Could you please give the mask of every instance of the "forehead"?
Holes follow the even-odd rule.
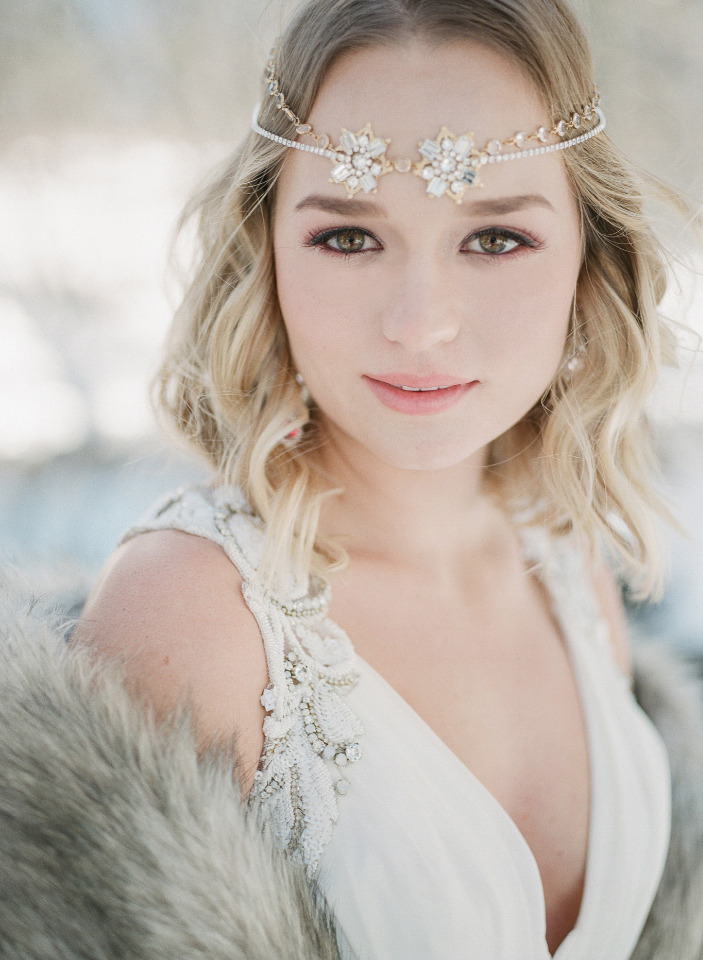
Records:
[[[545,110],[534,86],[521,68],[513,61],[485,46],[468,42],[433,44],[418,40],[402,44],[377,46],[343,55],[330,68],[311,111],[310,120],[319,132],[327,132],[334,139],[343,126],[356,130],[371,122],[377,135],[392,138],[395,151],[413,153],[419,140],[433,136],[442,124],[458,135],[470,131],[478,142],[511,136],[519,130],[531,131],[546,121]]]
[[[391,140],[386,152],[390,161],[405,157],[417,162],[419,143],[436,137],[443,126],[457,136],[470,132],[477,146],[482,146],[492,139],[507,139],[519,131],[530,133],[549,121],[546,108],[533,82],[516,62],[483,45],[466,41],[437,44],[416,40],[400,44],[380,45],[344,54],[330,66],[308,118],[317,134],[327,134],[336,145],[344,128],[357,132],[370,123],[375,136]],[[465,193],[465,200],[512,194],[549,193],[557,204],[570,201],[570,189],[561,157],[552,155],[483,167],[480,172],[482,188]],[[285,199],[313,188],[341,197],[347,196],[343,186],[329,183],[329,161],[291,149],[286,157],[278,189]],[[416,178],[390,174],[379,182],[379,199],[418,197],[427,202]],[[443,199],[441,208],[456,206]]]

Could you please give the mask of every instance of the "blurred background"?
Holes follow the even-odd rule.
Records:
[[[237,0],[0,0],[0,556],[26,563],[49,561],[95,574],[123,532],[157,496],[177,484],[206,477],[206,467],[171,446],[155,428],[146,393],[179,289],[167,266],[168,245],[179,210],[213,165],[225,157],[247,126],[269,47],[295,1]],[[703,194],[703,3],[696,0],[583,0],[577,4],[591,35],[610,134],[632,158],[676,186],[699,205]],[[703,334],[703,293],[695,278],[703,263],[693,232],[662,214],[661,229],[686,266],[674,265],[674,288],[664,310],[681,328],[682,368],[667,375],[652,405],[665,470],[662,485],[691,538],[666,533],[672,557],[671,583],[662,603],[630,614],[679,645],[703,647],[703,368],[694,331]]]

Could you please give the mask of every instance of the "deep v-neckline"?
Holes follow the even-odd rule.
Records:
[[[360,669],[360,679],[363,684],[365,673],[373,678],[386,694],[388,699],[396,704],[424,733],[436,746],[437,750],[447,764],[453,768],[454,775],[466,778],[471,784],[475,793],[481,798],[484,805],[513,837],[515,849],[519,851],[519,856],[528,863],[537,883],[541,909],[544,915],[544,928],[546,932],[546,903],[543,883],[536,858],[529,844],[513,818],[490,790],[481,780],[458,756],[397,690],[367,661],[357,654],[356,656]],[[587,908],[591,898],[590,893],[593,882],[593,824],[597,809],[593,784],[594,764],[590,741],[589,717],[583,703],[578,676],[576,679],[587,729],[587,734],[590,789],[588,838],[584,884],[580,907],[575,924],[558,947],[554,954],[550,953],[545,937],[545,960],[568,960],[567,944],[582,927],[588,912]]]
[[[392,702],[396,703],[436,746],[439,754],[444,756],[447,763],[455,768],[457,775],[466,777],[484,804],[514,838],[514,845],[536,878],[545,931],[545,960],[569,960],[570,943],[579,936],[589,914],[589,907],[592,897],[595,872],[594,865],[594,823],[599,813],[596,760],[597,754],[593,742],[595,724],[589,708],[589,699],[584,688],[585,682],[582,672],[576,638],[555,602],[554,592],[547,576],[539,576],[531,572],[542,588],[549,603],[554,622],[565,651],[577,694],[586,740],[589,791],[588,804],[588,830],[585,875],[579,911],[574,925],[552,955],[546,940],[546,901],[544,885],[536,858],[527,840],[513,818],[492,792],[393,685],[354,649],[354,655],[362,670],[373,676]],[[526,566],[541,562],[543,558],[535,555],[522,540],[523,558]]]

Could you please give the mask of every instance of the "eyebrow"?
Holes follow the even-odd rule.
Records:
[[[352,198],[345,199],[333,197],[323,194],[310,194],[301,200],[295,207],[296,211],[311,209],[342,216],[349,215],[387,216],[386,210],[379,204],[371,200]],[[493,216],[509,214],[534,206],[542,207],[553,211],[554,207],[548,199],[540,194],[526,194],[488,200],[476,200],[456,206],[458,211],[480,216]]]
[[[307,196],[296,205],[295,210],[316,209],[328,213],[339,215],[368,215],[385,216],[386,212],[380,205],[370,200],[351,198],[346,199],[332,197],[321,194],[312,194]]]
[[[470,202],[467,207],[473,214],[482,215],[496,215],[512,213],[533,206],[540,206],[553,211],[554,207],[548,199],[540,194],[528,194],[524,195],[514,196],[489,200],[479,200]]]

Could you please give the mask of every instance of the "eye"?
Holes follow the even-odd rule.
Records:
[[[539,246],[536,241],[529,237],[513,231],[499,228],[488,228],[480,231],[472,235],[462,246],[462,250],[483,255],[498,257],[508,255],[518,250],[522,247],[529,247],[534,248]]]
[[[325,249],[330,252],[346,255],[369,252],[380,249],[380,244],[372,234],[361,228],[348,227],[327,230],[309,237],[307,241],[308,245]]]

